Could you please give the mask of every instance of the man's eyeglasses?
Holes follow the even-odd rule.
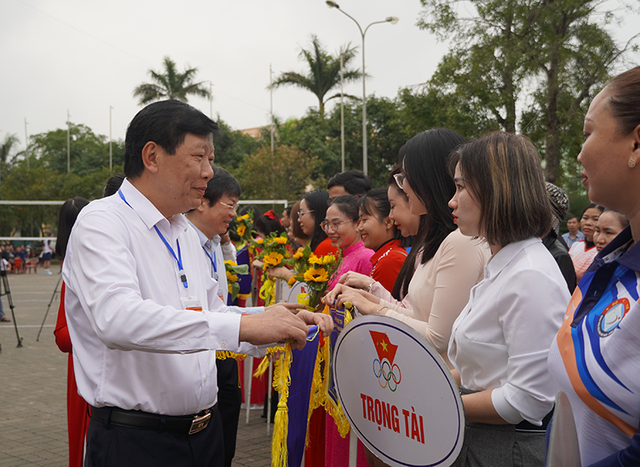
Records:
[[[237,203],[233,205],[228,204],[221,201],[218,203],[224,206],[233,211],[237,211],[239,207],[239,203]]]
[[[406,179],[404,173],[397,173],[399,174],[394,174],[394,178],[396,182],[396,183],[401,190],[403,190],[403,185]]]
[[[324,221],[320,223],[320,225],[325,232],[331,230],[331,231],[335,231],[337,232],[340,226],[345,223],[350,222],[355,222],[351,220],[348,221],[344,220],[336,221],[338,220],[330,221],[329,221],[325,219]]]

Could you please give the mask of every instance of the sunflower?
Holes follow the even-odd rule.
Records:
[[[295,259],[299,259],[303,257],[304,255],[304,249],[305,248],[301,247],[293,254],[293,258]]]
[[[310,267],[304,274],[304,280],[308,282],[327,282],[329,278],[328,271],[324,268],[320,268]]]
[[[323,261],[322,258],[315,255],[316,254],[311,254],[308,260],[309,264],[323,265]]]
[[[242,237],[244,236],[246,230],[246,226],[244,225],[238,225],[236,231],[239,236]]]
[[[335,262],[336,261],[336,257],[334,255],[330,254],[322,257],[322,264],[326,265],[327,264],[331,264]]]
[[[276,252],[272,252],[265,256],[263,260],[265,269],[272,266],[274,267],[280,265],[285,257],[281,254]]]

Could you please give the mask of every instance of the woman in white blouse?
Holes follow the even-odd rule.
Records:
[[[483,281],[472,288],[468,303],[454,323],[448,351],[454,375],[460,385],[467,423],[464,445],[456,466],[544,466],[545,431],[555,394],[546,363],[549,348],[555,334],[560,327],[569,295],[559,268],[540,240],[549,230],[552,219],[538,154],[531,142],[524,137],[505,133],[493,133],[479,140],[466,144],[451,154],[450,165],[456,187],[456,193],[449,203],[456,222],[462,234],[486,238],[493,254],[486,266]]]

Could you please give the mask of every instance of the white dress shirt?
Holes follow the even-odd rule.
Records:
[[[553,407],[555,392],[547,366],[547,357],[551,343],[561,324],[566,306],[570,298],[564,279],[556,262],[538,237],[507,245],[491,258],[485,267],[484,280],[471,289],[469,301],[454,324],[448,350],[449,359],[460,374],[462,387],[479,391],[493,388],[492,401],[497,413],[509,423],[516,424],[525,419],[534,424],[541,425],[541,420]]]
[[[218,285],[210,276],[206,259],[196,234],[182,215],[175,215],[169,221],[126,179],[120,190],[126,201],[117,194],[91,203],[80,214],[71,234],[62,271],[66,287],[65,307],[72,345],[78,392],[90,404],[96,406],[113,406],[169,415],[192,414],[215,405],[217,398],[215,349],[258,355],[263,353],[261,348],[245,343],[239,344],[240,315],[228,311],[217,295]],[[186,290],[179,276],[177,262],[154,230],[155,225],[177,253],[178,240],[188,286]],[[204,312],[185,310],[180,298],[189,295],[197,297]]]

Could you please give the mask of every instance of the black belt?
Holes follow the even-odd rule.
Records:
[[[206,428],[217,408],[217,404],[210,408],[193,415],[177,416],[162,415],[132,410],[124,410],[117,407],[91,407],[91,417],[103,423],[126,427],[144,429],[162,432],[167,431],[186,434],[194,434]]]

